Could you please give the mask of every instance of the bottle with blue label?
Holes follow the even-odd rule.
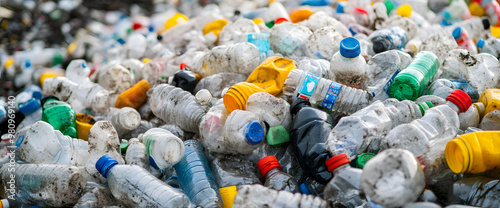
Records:
[[[408,40],[408,33],[403,29],[397,26],[388,28],[380,29],[372,33],[368,38],[372,41],[373,45],[373,49],[375,53],[380,53],[389,50],[397,49],[399,50],[405,47]]]
[[[304,99],[308,99],[313,107],[320,107],[350,115],[363,108],[368,105],[373,97],[373,94],[366,91],[350,87],[327,79],[321,78],[318,76],[299,69],[293,69],[289,74],[283,86],[283,91],[285,95],[299,97]]]

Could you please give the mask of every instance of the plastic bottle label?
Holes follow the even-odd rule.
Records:
[[[342,85],[338,83],[334,82],[331,82],[329,88],[321,105],[323,107],[330,109],[332,109],[336,101],[338,95],[342,87]]]
[[[383,89],[383,91],[387,93],[388,95],[388,90],[390,86],[394,80],[395,78],[402,70],[401,68],[397,68],[399,69],[395,71],[395,72],[387,82]]]
[[[319,80],[319,76],[309,73],[307,73],[302,83],[302,85],[297,96],[298,97],[306,99],[309,99],[312,95],[313,92],[316,87]]]

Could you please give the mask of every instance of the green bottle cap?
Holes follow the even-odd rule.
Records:
[[[269,28],[272,28],[274,26],[275,22],[274,20],[271,21],[264,24]]]
[[[65,135],[69,136],[73,138],[78,138],[78,136],[76,128],[72,126],[67,127],[63,132],[62,131],[63,135]]]
[[[384,3],[386,7],[387,11],[387,15],[389,15],[391,11],[395,8],[395,6],[391,0],[386,0]]]
[[[53,56],[52,62],[52,66],[54,66],[59,65],[63,63],[64,59],[62,55],[63,54],[57,53]]]
[[[359,155],[356,161],[357,167],[362,169],[368,161],[372,158],[376,156],[376,154],[372,153],[364,153],[360,155]]]
[[[285,128],[284,127],[280,125],[280,126],[271,127],[266,137],[267,141],[269,145],[278,146],[290,141],[289,135]]]
[[[424,102],[417,104],[421,112],[422,116],[425,114],[425,111],[433,107],[434,107],[432,103],[429,101],[425,101],[427,102]]]
[[[122,142],[120,145],[121,154],[125,154],[129,144],[127,143],[129,142]]]

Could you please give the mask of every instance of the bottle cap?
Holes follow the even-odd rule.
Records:
[[[129,145],[129,143],[127,142],[123,142],[121,143],[120,144],[120,149],[122,154],[126,154],[125,153]]]
[[[25,103],[21,104],[19,107],[19,111],[25,115],[25,116],[29,115],[34,112],[40,108],[42,107],[40,105],[37,99],[31,98],[30,100]]]
[[[463,112],[467,111],[470,106],[472,105],[472,101],[468,94],[461,90],[457,89],[456,89],[445,99],[455,104],[460,110],[462,112]]]
[[[452,33],[454,39],[458,39],[462,34],[462,30],[461,27],[458,27],[454,29]]]
[[[384,3],[385,6],[387,10],[387,14],[388,16],[395,7],[394,3],[390,0],[386,0]]]
[[[345,153],[341,153],[341,154],[336,155],[329,159],[325,161],[326,166],[328,167],[328,171],[330,171],[330,172],[343,165],[348,164],[351,162]]]
[[[261,142],[264,136],[264,131],[262,125],[258,122],[252,122],[248,124],[247,123],[245,134],[245,139],[247,143],[251,145],[255,145]]]
[[[279,126],[271,127],[269,130],[269,131],[266,136],[268,144],[271,145],[275,146],[279,146],[285,143],[290,141],[290,138],[288,133],[285,128],[281,125]]]
[[[281,164],[280,166],[279,162],[276,157],[271,155],[263,158],[258,162],[258,166],[260,170],[262,177],[265,178],[265,175],[271,170],[277,168],[281,169]]]
[[[309,189],[305,183],[301,183],[303,184],[300,184],[300,190],[302,194],[311,195],[311,193]]]
[[[309,100],[301,98],[298,98],[292,103],[290,113],[291,111],[292,116],[295,116],[302,108],[307,106],[311,106]]]
[[[425,111],[433,107],[434,107],[432,103],[429,101],[425,101],[427,102],[424,102],[417,104],[421,112],[422,116],[425,114]]]
[[[282,22],[289,22],[286,18],[280,17],[275,20],[275,24],[278,24]]]
[[[361,14],[367,15],[368,13],[366,10],[360,7],[356,7],[358,6],[354,7],[354,11]]]
[[[340,3],[337,4],[336,13],[341,14],[339,13],[344,13],[344,5]]]
[[[361,51],[360,48],[360,44],[358,40],[357,39],[352,37],[347,37],[349,38],[344,38],[340,43],[340,53],[343,57],[348,58],[353,58],[358,57]]]
[[[401,6],[397,9],[397,14],[404,17],[408,17],[410,16],[412,11],[412,7],[408,4],[405,4]]]
[[[183,62],[181,62],[180,65],[180,70],[182,70],[186,68],[187,66],[187,64]]]
[[[109,156],[108,155],[104,155],[97,161],[95,166],[98,171],[102,176],[106,178],[108,173],[112,167],[118,164],[118,162]]]
[[[385,51],[387,47],[385,47],[385,44],[381,41],[377,41],[373,42],[373,51],[376,53],[380,53]]]
[[[41,100],[41,103],[43,107],[44,103],[50,99],[60,100],[59,99],[59,98],[55,96],[51,95],[45,95],[47,96],[43,96]]]
[[[372,153],[364,153],[360,155],[359,155],[356,161],[357,167],[361,169],[362,169],[367,162],[372,158],[376,156],[376,154]]]
[[[483,48],[483,47],[485,43],[484,39],[479,39],[476,45],[478,48]]]
[[[483,26],[485,30],[489,29],[491,25],[490,26],[490,22],[488,18],[489,17],[483,17],[482,20]]]

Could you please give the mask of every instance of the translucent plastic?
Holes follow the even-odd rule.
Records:
[[[136,165],[143,168],[147,170],[150,166],[150,163],[148,155],[146,150],[146,146],[136,138],[134,138],[129,140],[128,145],[129,143],[127,150],[126,149],[125,160],[126,164],[132,165]]]
[[[269,39],[271,48],[274,52],[279,53],[285,56],[304,56],[306,53],[306,48],[307,42],[312,33],[308,28],[299,24],[293,24],[290,22],[282,22],[282,23],[275,25],[272,27]]]
[[[330,60],[335,53],[338,52],[340,45],[340,41],[344,38],[340,33],[336,31],[334,27],[330,26],[313,31],[313,33],[308,40],[306,50],[308,57],[313,58],[318,58]]]
[[[492,55],[497,58],[500,58],[500,40],[497,38],[489,38],[486,40],[482,40],[485,41],[484,45],[481,47],[478,46],[478,49],[480,53],[487,53]]]
[[[323,195],[325,199],[329,202],[332,207],[364,207],[369,205],[363,194],[361,188],[361,176],[363,171],[360,169],[350,167],[348,163],[340,167],[339,167],[332,171],[334,176],[330,182],[326,186]]]
[[[330,68],[329,79],[337,82],[346,86],[359,89],[366,89],[365,83],[367,74],[367,65],[365,60],[362,56],[358,56],[354,58],[347,58],[342,56],[340,52],[336,52],[331,59]]]
[[[221,155],[214,159],[211,165],[212,172],[216,181],[217,181],[218,187],[222,187],[237,186],[247,184],[261,184],[260,180],[255,173],[257,172],[257,167],[251,161],[239,158],[236,156]]]
[[[457,181],[453,184],[452,191],[449,198],[450,203],[457,204],[463,204],[478,207],[496,207],[500,203],[500,199],[498,198],[498,194],[500,187],[500,182],[498,179],[481,176],[476,176],[478,177],[473,177],[464,179]]]
[[[345,86],[330,80],[318,77],[318,76],[303,71],[299,69],[294,69],[289,73],[288,77],[283,86],[284,95],[301,97],[302,98],[309,99],[313,106],[320,106],[329,109],[347,114],[351,114],[368,105],[372,96],[373,95],[365,91]]]
[[[174,135],[170,132],[164,129],[152,128],[145,132],[142,137],[142,142],[145,144],[147,153],[153,159],[151,160],[157,168],[162,169],[169,168],[178,163],[182,158],[184,154],[184,144],[181,139]]]
[[[174,166],[177,173],[178,177],[181,182],[184,191],[194,205],[200,205],[207,208],[216,207],[222,207],[222,200],[215,179],[211,172],[208,161],[203,153],[203,149],[199,143],[194,140],[185,141],[185,154],[181,161]]]
[[[426,90],[425,94],[428,95],[435,95],[444,99],[455,89],[455,87],[451,81],[447,79],[437,79],[429,85],[429,86]]]
[[[293,193],[286,191],[278,191],[265,187],[261,185],[243,185],[239,187],[238,192],[234,200],[233,207],[263,207],[267,206],[276,207],[283,207],[314,208],[324,208],[328,207],[327,202],[319,197],[315,197],[311,195],[305,195],[298,193],[293,194]]]
[[[87,67],[87,63],[85,60],[81,59],[73,59],[69,64],[66,69],[66,72],[65,77],[74,82],[78,84],[90,84],[91,82],[89,78],[89,74],[91,73],[91,69]]]
[[[335,28],[335,30],[342,34],[345,37],[350,37],[353,35],[349,31],[347,27],[339,21],[323,11],[318,11],[313,14],[306,20],[299,23],[297,23],[307,27],[312,31],[329,26],[331,26]]]
[[[220,73],[212,75],[203,78],[203,79],[199,81],[195,88],[194,92],[197,92],[202,89],[206,89],[211,93],[213,97],[221,98],[222,97],[222,93],[221,93],[224,88],[228,88],[237,83],[242,82],[246,80],[246,76],[242,74],[230,73]]]
[[[283,172],[280,168],[275,168],[266,173],[264,186],[268,187],[275,190],[282,191],[286,191],[296,193],[300,193],[300,188],[298,183],[295,178],[287,173]]]
[[[84,194],[86,187],[86,181],[81,171],[77,168],[73,166],[67,165],[39,164],[17,164],[14,171],[10,171],[13,169],[7,165],[3,165],[0,169],[0,195],[3,199],[13,194],[14,200],[24,204],[36,204],[40,206],[55,207],[62,207],[71,206],[77,203],[78,199]]]
[[[37,122],[42,120],[42,116],[43,112],[41,106],[39,109],[35,111],[28,115],[25,115],[25,117],[20,124],[17,127],[16,126],[17,130],[23,129],[22,128],[30,126]]]
[[[253,113],[258,117],[260,121],[265,122],[271,127],[278,126],[282,124],[290,115],[290,105],[284,99],[278,98],[268,93],[263,92],[259,92],[250,96],[247,101],[247,105],[246,110]],[[286,127],[289,123],[285,125]]]
[[[160,118],[168,124],[176,124],[184,130],[190,132],[198,132],[198,128],[202,118],[208,109],[206,106],[202,106],[196,102],[194,96],[188,92],[167,84],[160,84],[151,90],[151,94],[149,97],[149,104],[153,114]]]
[[[115,108],[111,108],[106,111],[106,118],[110,121],[117,132],[119,136],[120,136],[126,133],[135,129],[140,125],[141,117],[138,111],[132,108],[128,107],[126,107],[119,109]]]
[[[130,71],[126,68],[120,64],[116,62],[111,62],[100,66],[96,74],[97,83],[106,89],[112,92],[121,93],[130,88],[133,84],[133,78]]]
[[[399,27],[389,27],[391,28],[380,29],[374,32],[368,37],[373,43],[374,44],[373,49],[375,53],[378,53],[394,49],[400,49],[404,48],[406,44],[409,40],[408,38],[408,34],[406,31]]]

